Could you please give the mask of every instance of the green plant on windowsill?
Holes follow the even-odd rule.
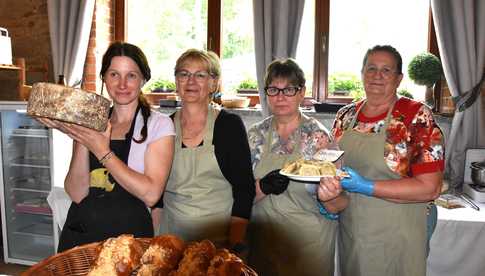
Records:
[[[175,83],[172,81],[167,80],[162,78],[160,78],[151,83],[148,87],[148,90],[154,92],[171,92],[175,91],[176,87]]]
[[[257,94],[258,92],[258,88],[257,81],[251,78],[247,78],[243,80],[237,85],[237,92],[241,94]]]
[[[359,93],[362,89],[362,85],[361,81],[358,76],[352,73],[346,72],[333,73],[329,78],[328,89],[330,95],[339,96],[351,96]]]

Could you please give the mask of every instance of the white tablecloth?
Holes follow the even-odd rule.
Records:
[[[427,276],[485,276],[485,204],[477,204],[481,207],[479,212],[469,207],[454,209],[446,209],[438,206],[438,223],[430,243],[430,252],[427,264]]]

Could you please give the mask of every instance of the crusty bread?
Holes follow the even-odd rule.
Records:
[[[110,101],[103,97],[94,93],[78,89],[50,83],[35,83],[32,88],[27,107],[27,113],[32,116],[44,117],[77,124],[100,131],[105,131],[107,124],[109,115]]]
[[[140,264],[140,260],[143,253],[143,249],[140,243],[131,235],[125,234],[117,237],[108,239],[100,245],[99,252],[92,268],[87,275],[90,276],[104,276],[108,275],[129,276]]]
[[[236,276],[245,275],[244,271],[245,267],[243,261],[238,257],[234,254],[230,252],[226,249],[219,249],[216,254],[211,261],[210,265],[207,272],[207,276]]]
[[[204,240],[200,242],[193,242],[184,250],[183,257],[179,264],[178,269],[170,275],[173,276],[184,276],[188,275],[195,276],[203,276],[207,275],[207,271],[209,266],[212,259],[216,253],[216,249],[213,243],[208,240]]]
[[[153,238],[148,248],[143,255],[141,259],[142,265],[137,274],[139,276],[164,276],[168,274],[177,267],[178,263],[182,256],[185,246],[184,241],[173,235],[161,235]]]
[[[284,173],[302,176],[317,176],[321,175],[330,176],[336,176],[336,167],[333,163],[328,161],[312,160],[306,160],[301,158],[293,162],[285,164],[281,171]]]

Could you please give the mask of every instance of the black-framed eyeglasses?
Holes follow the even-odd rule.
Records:
[[[192,73],[185,70],[181,70],[176,72],[175,71],[175,76],[178,81],[185,82],[189,80],[189,78],[193,76],[196,82],[197,81],[198,83],[202,83],[206,81],[210,77],[213,75],[206,71],[199,71]]]
[[[279,88],[271,86],[267,87],[266,86],[264,90],[267,96],[276,96],[281,93],[285,96],[295,96],[301,89],[301,87],[295,86],[291,86],[283,88]]]

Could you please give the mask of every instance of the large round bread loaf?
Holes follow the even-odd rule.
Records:
[[[89,92],[83,90],[50,83],[35,83],[32,88],[27,107],[27,114],[33,116],[50,118],[80,125],[100,131],[105,131],[109,116],[110,101],[107,99],[95,93]]]

